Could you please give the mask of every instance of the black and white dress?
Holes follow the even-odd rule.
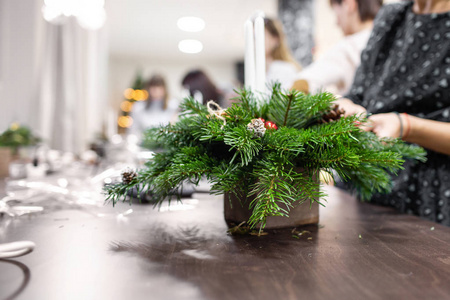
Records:
[[[384,6],[376,17],[373,31],[367,45],[361,56],[361,64],[355,75],[354,82],[347,97],[366,108],[369,113],[404,112],[422,118],[446,122],[450,122],[450,12],[435,14],[416,15],[412,10],[413,2],[404,2]],[[420,215],[425,218],[450,226],[450,156],[428,150],[427,163],[413,163],[409,161],[404,164],[405,169],[394,180],[394,191],[388,196],[374,195],[373,202],[393,206],[403,212]]]

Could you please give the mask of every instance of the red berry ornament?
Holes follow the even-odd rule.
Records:
[[[257,118],[260,120],[264,123],[265,123],[265,119],[261,118]]]
[[[269,121],[266,121],[265,124],[266,129],[271,129],[276,130],[278,129],[277,125],[273,122]]]

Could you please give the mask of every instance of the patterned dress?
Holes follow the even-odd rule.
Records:
[[[369,113],[404,112],[422,118],[446,122],[450,122],[450,12],[435,14],[416,15],[412,10],[413,2],[404,2],[384,6],[376,17],[373,31],[366,47],[361,56],[361,64],[355,75],[354,82],[347,97],[366,108]],[[428,150],[427,163],[415,163],[408,161],[404,164],[405,169],[393,178],[394,188],[390,195],[375,195],[372,200],[376,203],[393,206],[403,212],[414,214],[450,226],[450,156]]]

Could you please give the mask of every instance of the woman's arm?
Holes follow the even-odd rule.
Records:
[[[351,60],[357,60],[352,57],[354,49],[349,49],[348,40],[344,39],[311,64],[295,75],[295,81],[291,89],[295,89],[309,93],[316,93],[324,89],[331,87],[341,88],[345,83],[350,84],[356,69],[355,62]],[[300,82],[307,82],[307,90],[302,89],[305,84]]]
[[[369,126],[365,129],[372,131],[380,137],[400,137],[407,142],[414,143],[431,150],[445,154],[450,155],[450,123],[424,119],[406,114],[386,113],[384,114],[376,114],[369,117]]]

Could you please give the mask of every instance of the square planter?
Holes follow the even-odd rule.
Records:
[[[273,216],[267,217],[265,229],[287,228],[289,227],[293,228],[301,225],[318,224],[319,220],[319,206],[315,201],[311,207],[308,201],[290,209],[289,213],[289,217]],[[249,209],[249,205],[256,196],[248,197],[242,200],[238,199],[234,194],[227,194],[224,195],[224,213],[225,219],[228,225],[232,223],[238,225],[244,221],[248,221],[252,211]]]

